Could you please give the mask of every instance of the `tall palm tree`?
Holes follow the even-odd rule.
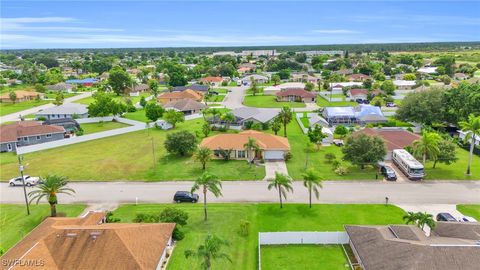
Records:
[[[413,212],[409,211],[406,215],[403,216],[403,220],[404,220],[406,224],[416,224],[419,218],[418,213]]]
[[[259,147],[255,139],[249,137],[247,143],[244,144],[244,147],[247,152],[247,155],[249,159],[249,164],[250,162],[251,164],[255,157],[255,152],[258,151]]]
[[[228,242],[214,235],[206,235],[203,245],[198,246],[197,251],[189,250],[185,250],[184,254],[186,258],[192,257],[192,256],[202,260],[201,264],[201,268],[205,270],[211,269],[212,265],[212,261],[220,259],[226,260],[232,262],[231,257],[227,254],[222,252],[222,246],[229,246]]]
[[[425,165],[427,156],[434,159],[438,154],[439,153],[439,149],[438,145],[441,140],[441,136],[438,134],[434,132],[423,132],[421,139],[414,141],[413,145],[414,149],[414,153],[418,156],[422,156],[423,160],[423,164]]]
[[[63,176],[49,175],[45,178],[44,182],[38,185],[36,190],[29,192],[30,202],[28,203],[32,203],[35,199],[37,205],[42,198],[47,198],[49,205],[50,203],[51,216],[54,217],[57,215],[56,208],[57,203],[58,205],[57,194],[65,194],[73,196],[74,190],[70,188],[66,187],[67,183],[67,178]]]
[[[204,219],[206,222],[207,218],[207,191],[209,191],[216,197],[222,196],[221,190],[222,186],[221,182],[218,178],[218,177],[214,175],[207,172],[205,172],[195,180],[194,184],[191,189],[192,193],[201,188],[202,188],[203,193],[204,197]]]
[[[284,106],[281,110],[277,117],[280,119],[283,125],[284,129],[284,137],[287,137],[287,132],[286,130],[288,122],[289,124],[292,120],[292,112],[289,106]]]
[[[470,141],[470,148],[469,157],[466,174],[469,175],[471,174],[471,163],[476,140],[476,138],[480,137],[480,116],[475,117],[473,114],[469,114],[468,121],[463,121],[459,122],[460,126],[462,129],[466,134],[465,139],[466,141]]]
[[[312,205],[312,190],[318,200],[320,195],[319,192],[319,188],[322,188],[322,182],[320,177],[316,170],[312,168],[308,168],[302,175],[304,182],[303,181],[304,186],[308,189],[309,193],[309,206],[311,209]]]
[[[274,188],[278,191],[280,203],[280,208],[284,208],[283,207],[282,197],[286,199],[286,195],[288,191],[293,191],[293,187],[291,186],[292,182],[291,178],[287,175],[277,172],[275,172],[275,178],[271,179],[268,180],[272,182],[268,185],[268,190],[270,190]]]
[[[228,112],[224,113],[221,117],[221,118],[225,123],[225,128],[228,129],[229,129],[230,125],[230,123],[234,121],[235,119],[235,117],[232,112]]]
[[[209,112],[212,116],[214,120],[214,124],[216,121],[216,116],[220,114],[220,111],[216,108],[209,108]]]
[[[435,226],[435,222],[432,215],[425,212],[419,212],[417,213],[418,217],[418,227],[422,229],[423,230],[426,224],[432,230],[433,230]]]

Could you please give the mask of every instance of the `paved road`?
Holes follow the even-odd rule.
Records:
[[[0,123],[15,121],[21,120],[20,119],[19,115],[26,116],[24,115],[34,114],[41,110],[44,110],[55,106],[52,102],[47,104],[35,107],[7,115],[0,117]],[[73,102],[81,99],[86,98],[92,95],[92,92],[85,92],[78,95],[68,98],[64,99],[64,104]]]
[[[480,203],[480,182],[446,182],[408,183],[362,182],[347,182],[325,181],[320,196],[320,203],[384,203],[387,195],[391,204],[439,204]],[[60,203],[80,203],[101,204],[134,203],[137,197],[139,202],[160,203],[166,203],[171,202],[174,192],[180,190],[189,190],[193,183],[181,181],[177,182],[161,182],[157,183],[135,182],[84,182],[70,183],[70,185],[77,193],[75,197],[60,195],[59,199]],[[215,198],[210,194],[208,200],[214,202],[277,202],[278,198],[275,190],[267,191],[268,181],[233,181],[231,182],[223,182],[223,197]],[[0,203],[23,203],[23,192],[21,187],[10,187],[5,183],[0,183]],[[287,202],[306,203],[308,196],[302,182],[294,182],[294,194],[288,194]]]

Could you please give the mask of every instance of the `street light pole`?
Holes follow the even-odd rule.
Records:
[[[27,210],[27,215],[30,215],[29,205],[26,190],[26,188],[24,176],[24,166],[22,164],[23,157],[19,155],[18,158],[19,166],[19,170],[21,174],[23,188],[25,201]]]

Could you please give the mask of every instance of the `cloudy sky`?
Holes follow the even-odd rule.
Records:
[[[335,44],[358,43],[457,41],[480,41],[480,1],[398,1],[394,0],[378,1],[266,1],[262,2],[256,1],[171,1],[95,1],[91,0],[77,1],[40,1],[2,0],[0,23],[0,44],[2,49],[21,48],[89,48],[134,47],[224,46],[261,45]]]

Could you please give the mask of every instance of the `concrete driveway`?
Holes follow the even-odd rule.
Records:
[[[287,167],[285,161],[281,160],[277,161],[265,161],[265,166],[266,174],[264,180],[269,180],[267,179],[275,178],[275,172],[283,173],[284,174],[288,175],[288,172]]]

